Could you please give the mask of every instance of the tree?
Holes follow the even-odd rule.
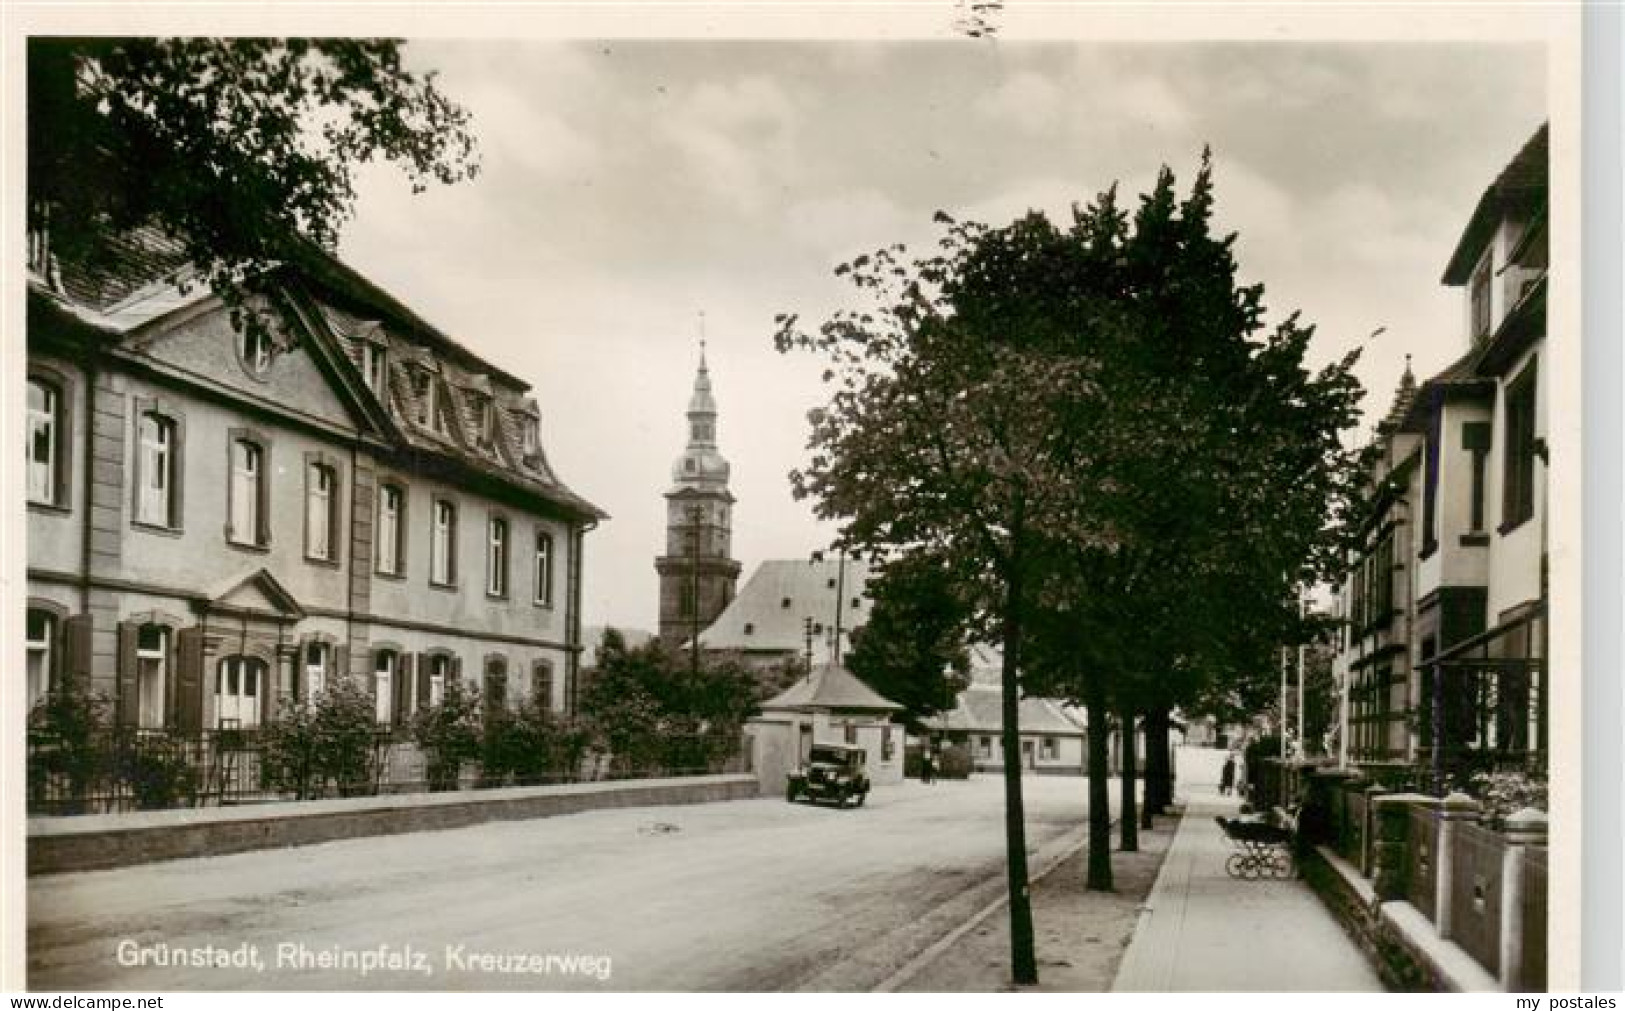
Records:
[[[957,695],[968,685],[970,660],[964,639],[970,616],[955,592],[946,564],[925,554],[911,554],[894,557],[868,586],[871,607],[867,622],[852,632],[852,644],[844,659],[851,671],[879,693],[903,706],[905,720],[915,723],[954,705]]]
[[[1036,621],[1031,683],[1035,690],[1067,696],[1087,706],[1091,731],[1089,888],[1111,888],[1103,729],[1115,715],[1131,733],[1135,713],[1164,726],[1171,706],[1228,690],[1233,677],[1258,671],[1270,648],[1302,628],[1294,603],[1298,587],[1335,563],[1334,515],[1347,504],[1356,470],[1339,434],[1354,422],[1361,391],[1352,374],[1354,354],[1312,375],[1303,362],[1313,331],[1294,316],[1266,329],[1262,285],[1238,285],[1231,237],[1212,234],[1213,183],[1206,156],[1187,196],[1181,199],[1166,168],[1131,218],[1117,209],[1112,191],[1074,215],[1074,227],[1049,257],[1056,287],[1078,306],[1107,405],[1092,463],[1101,478],[1077,504],[1116,533],[1107,543],[1054,542],[1045,554],[1054,560],[1045,597],[1051,604]],[[1125,808],[1132,802],[1130,769],[1125,767]],[[1124,844],[1131,846],[1130,811],[1124,810]]]
[[[1074,500],[1089,491],[1083,462],[1089,451],[1091,408],[1099,399],[1090,359],[1063,321],[1048,314],[1059,297],[1046,287],[1051,278],[1032,260],[1051,244],[1051,228],[1041,216],[1031,215],[1000,230],[937,215],[946,227],[939,254],[905,263],[901,245],[859,257],[837,269],[874,300],[873,311],[842,311],[810,333],[792,316],[780,316],[776,342],[781,350],[804,349],[828,358],[825,380],[834,386],[827,406],[811,412],[811,461],[790,476],[797,497],[814,498],[819,517],[840,521],[840,545],[874,556],[924,554],[941,561],[946,577],[982,632],[1003,642],[1002,698],[1007,854],[1013,979],[1023,984],[1037,981],[1027,874],[1020,754],[1018,677],[1033,574],[1045,563],[1039,546],[1051,541],[1101,542],[1110,532],[1081,522]]]
[[[436,89],[433,74],[420,76],[402,68],[398,41],[377,39],[161,38],[30,39],[28,50],[28,229],[47,239],[51,254],[93,273],[117,253],[117,238],[144,231],[156,236],[172,271],[188,264],[243,319],[244,285],[273,264],[306,258],[310,244],[332,250],[354,203],[354,169],[363,163],[381,159],[402,166],[417,191],[432,181],[453,183],[478,171],[468,114]]]
[[[579,707],[586,724],[624,773],[706,771],[716,762],[731,756],[740,745],[742,724],[756,711],[758,686],[750,670],[731,657],[706,656],[696,671],[688,654],[678,654],[658,640],[630,649],[617,629],[607,629],[598,651],[596,665],[585,679]]]

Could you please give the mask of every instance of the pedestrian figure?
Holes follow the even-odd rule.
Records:
[[[922,756],[921,779],[923,784],[930,784],[934,782],[935,770],[935,764],[933,754],[927,750]]]
[[[1236,775],[1236,762],[1233,754],[1228,755],[1222,769],[1219,787],[1221,795],[1229,795],[1234,787]]]

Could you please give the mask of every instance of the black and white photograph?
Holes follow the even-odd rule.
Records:
[[[33,8],[7,26],[3,420],[27,454],[7,479],[7,630],[24,670],[5,680],[5,988],[41,992],[1546,992],[1580,985],[1580,19],[1572,6],[1328,5],[1325,11],[958,3],[299,8]]]

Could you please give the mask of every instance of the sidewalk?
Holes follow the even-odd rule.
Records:
[[[1382,983],[1363,955],[1308,887],[1299,881],[1232,879],[1223,866],[1233,849],[1214,819],[1215,815],[1235,816],[1240,806],[1237,798],[1220,796],[1212,786],[1192,783],[1182,790],[1187,808],[1111,989],[1118,992],[1299,991],[1383,992]]]

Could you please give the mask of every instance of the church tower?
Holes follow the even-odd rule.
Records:
[[[688,444],[673,465],[672,486],[667,493],[667,533],[665,554],[655,560],[660,583],[659,634],[663,641],[676,646],[701,634],[732,600],[741,565],[731,557],[731,521],[734,498],[728,488],[730,466],[716,448],[716,407],[702,341],[700,360],[687,412]]]

